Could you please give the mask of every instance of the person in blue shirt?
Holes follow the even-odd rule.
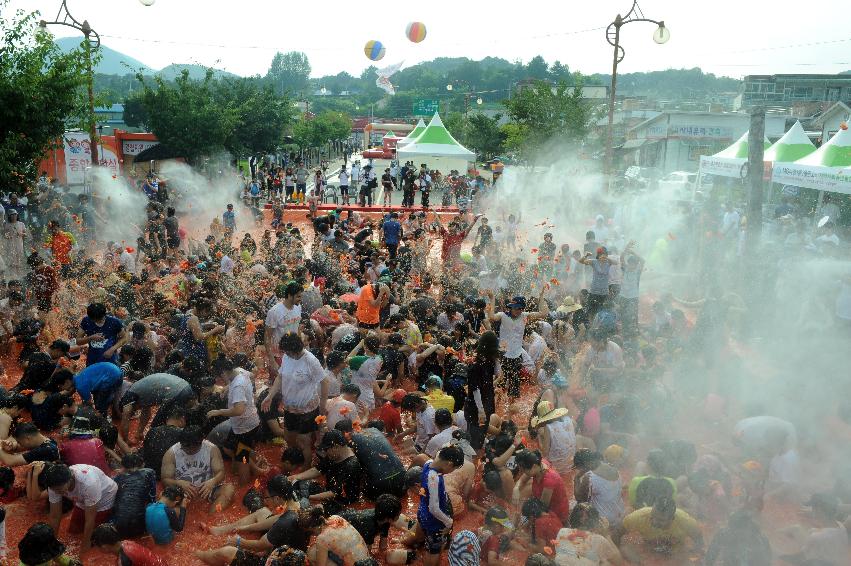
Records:
[[[92,303],[87,308],[87,315],[81,321],[76,340],[78,346],[88,344],[88,349],[86,361],[88,366],[101,362],[117,362],[117,344],[124,334],[123,324],[120,319],[108,314],[105,305],[101,303]]]
[[[254,178],[249,185],[249,192],[251,196],[252,202],[252,207],[259,207],[261,192],[260,183]]]
[[[222,216],[224,226],[227,231],[234,232],[236,228],[236,224],[235,215],[233,204],[228,204],[226,210]]]
[[[73,379],[74,387],[82,400],[83,404],[89,405],[94,404],[95,408],[101,415],[105,415],[111,403],[123,380],[123,372],[118,366],[110,362],[100,362],[87,367],[75,375]]]
[[[385,243],[389,253],[389,257],[392,259],[396,257],[398,248],[402,235],[402,227],[398,220],[398,213],[394,212],[390,214],[390,218],[382,224],[382,229]]]
[[[169,543],[173,540],[175,533],[183,530],[186,516],[186,507],[189,501],[181,487],[173,485],[165,487],[158,501],[148,505],[145,511],[145,521],[147,532],[153,537],[155,544],[164,545]]]
[[[450,537],[453,524],[452,511],[444,483],[444,476],[463,466],[465,460],[463,452],[458,446],[446,446],[439,451],[436,458],[424,463],[420,480],[421,486],[416,529],[413,542],[424,541],[426,553],[423,559],[424,566],[438,566],[442,550],[446,547]]]

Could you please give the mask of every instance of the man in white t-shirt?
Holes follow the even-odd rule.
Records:
[[[329,387],[325,370],[315,356],[305,348],[301,338],[297,333],[288,333],[279,341],[283,356],[278,373],[266,397],[261,404],[261,411],[266,412],[270,410],[272,401],[279,392],[284,409],[285,440],[289,446],[297,446],[301,448],[307,462],[311,462],[313,445],[313,434],[318,430],[320,414],[325,416]]]
[[[350,177],[344,164],[339,174],[339,179],[340,195],[343,200],[343,205],[349,205],[349,181]]]
[[[740,222],[740,216],[731,203],[727,203],[725,206],[725,212],[723,216],[721,230],[722,236],[729,238],[733,238],[737,234]]]
[[[254,386],[251,379],[252,375],[248,372],[235,366],[232,360],[221,356],[212,363],[212,373],[215,378],[223,377],[229,382],[228,393],[227,409],[218,409],[212,410],[207,413],[208,418],[223,417],[228,417],[231,427],[229,445],[235,446],[233,458],[237,465],[240,485],[247,485],[251,475],[251,467],[249,461],[252,457],[253,448],[260,432],[260,420],[254,398]]]
[[[351,383],[342,386],[340,395],[328,400],[327,405],[327,418],[326,425],[329,430],[334,429],[336,424],[342,420],[348,419],[354,422],[361,420],[361,412],[358,405],[358,401],[361,393],[360,387],[355,384]]]
[[[435,413],[434,419],[436,428],[440,431],[431,438],[426,445],[424,452],[431,458],[436,458],[438,451],[451,443],[453,434],[458,428],[454,423],[454,417],[450,411],[446,409],[438,409]]]
[[[796,428],[791,422],[771,415],[762,415],[745,418],[736,423],[733,430],[733,444],[741,448],[745,457],[761,456],[768,448],[773,435],[778,435],[781,430],[785,439],[784,451],[796,448],[797,442]]]
[[[413,441],[407,439],[403,446],[403,451],[408,455],[414,455],[418,453],[422,453],[430,440],[438,431],[434,421],[435,413],[435,409],[430,405],[425,397],[412,394],[408,394],[402,399],[401,406],[402,410],[413,412],[416,420],[415,426],[404,430],[396,436],[396,440],[402,440],[405,436],[414,435]]]
[[[264,343],[269,367],[270,377],[274,377],[277,373],[280,366],[282,356],[279,347],[280,340],[286,333],[296,333],[301,319],[301,303],[303,288],[295,282],[291,282],[276,290],[279,300],[268,312],[265,320]]]
[[[515,297],[507,304],[505,312],[494,313],[494,292],[489,290],[485,292],[489,299],[487,310],[488,317],[492,323],[500,322],[499,340],[500,348],[505,351],[500,361],[502,372],[509,396],[514,399],[518,398],[520,394],[520,375],[523,363],[522,356],[524,351],[523,346],[524,331],[527,323],[548,317],[549,311],[549,306],[542,296],[549,286],[544,285],[538,298],[539,311],[535,313],[525,313],[526,303],[525,297],[519,296]]]
[[[34,462],[34,481],[41,477],[47,489],[50,506],[49,522],[57,533],[62,516],[63,497],[70,499],[75,505],[72,512],[68,532],[72,534],[82,533],[81,556],[89,550],[91,542],[91,535],[97,525],[108,522],[118,489],[117,484],[96,466],[81,464],[69,466],[59,463]]]

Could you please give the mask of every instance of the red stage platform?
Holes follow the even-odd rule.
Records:
[[[403,214],[407,214],[421,211],[434,212],[442,214],[456,214],[460,211],[457,206],[443,207],[430,207],[425,209],[420,206],[408,207],[404,207],[396,205],[390,206],[375,206],[369,207],[365,206],[353,205],[322,204],[318,206],[318,210],[323,211],[331,211],[341,207],[344,210],[352,210],[358,212],[373,213],[396,212]],[[308,210],[309,206],[300,204],[287,204],[284,210]],[[267,210],[273,207],[268,203],[264,206]]]

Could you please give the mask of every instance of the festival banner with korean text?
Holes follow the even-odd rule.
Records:
[[[737,158],[729,158],[713,156],[700,156],[700,173],[705,174],[727,177],[742,178],[742,168],[747,163],[747,159]]]
[[[824,191],[847,194],[851,194],[851,169],[836,169],[818,166],[804,165],[793,163],[775,163],[773,169],[772,182]]]
[[[88,134],[84,132],[67,132],[63,135],[66,170],[66,182],[70,185],[81,185],[86,183],[86,169],[91,166],[91,148]],[[119,160],[111,145],[106,140],[98,146],[100,165],[107,168],[114,177],[119,171]]]

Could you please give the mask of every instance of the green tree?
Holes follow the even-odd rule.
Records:
[[[444,125],[451,135],[462,145],[466,143],[466,126],[464,116],[461,112],[447,112],[443,120]]]
[[[567,65],[562,64],[560,61],[556,60],[549,69],[549,79],[557,83],[561,81],[572,81],[572,76]]]
[[[143,98],[143,92],[137,91],[135,93],[124,100],[123,120],[128,126],[136,128],[146,129],[149,121],[149,117],[147,113]]]
[[[49,33],[37,27],[36,13],[27,14],[18,9],[10,18],[0,17],[0,31],[2,38],[0,45],[0,132],[0,176],[9,188],[21,192],[36,178],[38,162],[47,149],[61,141],[67,119],[77,117],[83,101],[79,88],[84,81],[82,51],[77,50],[64,54],[55,46]],[[0,14],[5,14],[8,1],[0,0]]]
[[[330,142],[347,138],[351,134],[352,120],[348,115],[338,112],[326,111],[311,119],[304,117],[293,125],[293,140],[302,149],[322,146]]]
[[[543,80],[547,79],[549,75],[548,65],[544,59],[539,54],[529,61],[525,68],[526,73],[528,78]]]
[[[464,144],[469,148],[476,151],[479,157],[485,159],[489,159],[499,154],[503,153],[503,144],[506,138],[506,134],[502,130],[499,124],[502,116],[498,114],[493,117],[489,117],[481,113],[469,114],[465,130],[466,134]]]
[[[224,104],[216,96],[216,83],[212,77],[212,70],[208,70],[206,77],[201,81],[192,81],[185,70],[171,85],[158,76],[153,78],[155,88],[145,82],[145,77],[137,75],[143,86],[142,101],[149,118],[149,126],[162,144],[173,151],[182,155],[192,163],[199,158],[225,149],[240,118],[238,109]]]
[[[270,85],[262,85],[258,80],[251,78],[228,79],[216,82],[214,93],[221,107],[235,111],[237,118],[235,125],[224,143],[226,149],[235,157],[245,157],[274,150],[282,143],[285,129],[293,122],[295,113],[291,98],[277,96]]]
[[[593,109],[582,98],[582,77],[577,73],[570,87],[564,81],[555,87],[543,81],[536,82],[533,86],[524,89],[509,100],[503,101],[511,121],[516,127],[504,129],[506,146],[521,152],[531,152],[541,149],[544,144],[552,140],[559,141],[580,141],[586,136]]]
[[[311,68],[308,58],[303,52],[291,51],[286,53],[276,53],[272,60],[270,67],[267,73],[266,78],[278,94],[292,93],[300,94],[306,91]]]

